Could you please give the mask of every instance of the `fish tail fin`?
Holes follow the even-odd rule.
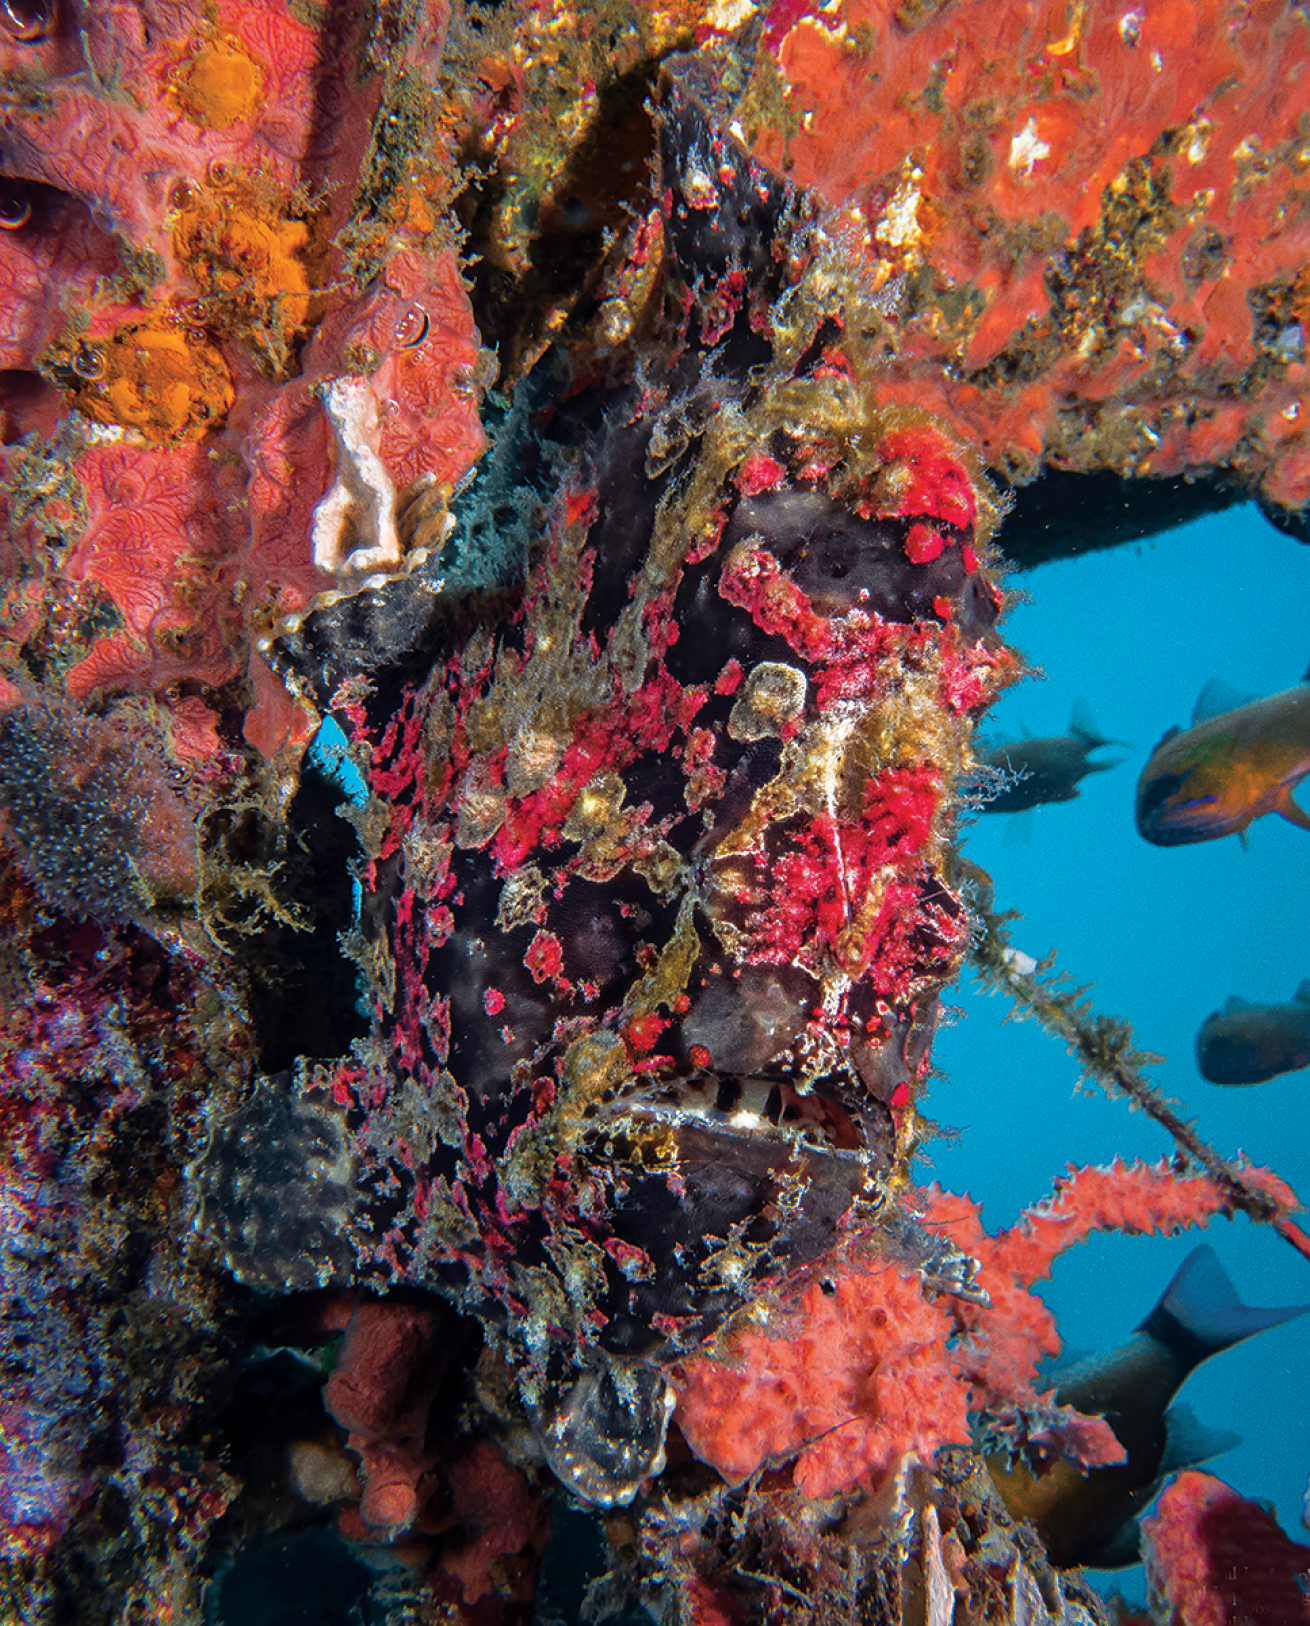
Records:
[[[1285,787],[1276,805],[1276,810],[1289,822],[1303,829],[1310,829],[1310,816],[1292,799],[1290,787]]]
[[[1190,1252],[1141,1328],[1166,1346],[1190,1368],[1201,1361],[1252,1336],[1310,1311],[1310,1304],[1285,1307],[1252,1307],[1243,1303],[1212,1247],[1202,1244]]]
[[[1229,1431],[1214,1430],[1202,1424],[1186,1404],[1174,1404],[1165,1415],[1166,1443],[1160,1466],[1160,1476],[1196,1467],[1243,1444],[1241,1436]]]
[[[1230,1432],[1212,1430],[1199,1423],[1187,1406],[1175,1405],[1165,1415],[1166,1443],[1159,1469],[1159,1477],[1149,1494],[1153,1495],[1161,1480],[1167,1475],[1197,1466],[1241,1445],[1241,1436]],[[1083,1559],[1088,1568],[1123,1569],[1141,1561],[1141,1528],[1138,1519],[1132,1518],[1123,1523],[1094,1554]]]
[[[1071,734],[1083,741],[1089,750],[1094,750],[1107,745],[1125,743],[1103,736],[1092,714],[1090,706],[1085,698],[1079,697],[1074,703],[1071,712],[1069,729]]]

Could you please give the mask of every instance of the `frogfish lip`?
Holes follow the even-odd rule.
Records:
[[[543,1395],[533,1414],[534,1429],[551,1468],[580,1498],[601,1505],[626,1504],[664,1463],[664,1436],[673,1402],[666,1375],[670,1362],[697,1351],[725,1320],[773,1284],[831,1254],[851,1213],[881,1209],[878,1178],[890,1167],[890,1144],[878,1134],[882,1103],[870,1100],[865,1110],[856,1076],[802,1082],[784,1076],[719,1074],[705,1069],[659,1078],[637,1076],[581,1109],[572,1143],[580,1170],[609,1189],[610,1257],[620,1272],[632,1271],[605,1330],[579,1364],[575,1377]]]
[[[642,1080],[599,1108],[590,1129],[610,1128],[618,1122],[684,1134],[699,1132],[715,1139],[802,1144],[808,1149],[841,1159],[859,1160],[874,1148],[871,1128],[861,1123],[859,1108],[822,1081],[808,1087],[783,1077],[724,1075],[706,1071],[664,1080]]]

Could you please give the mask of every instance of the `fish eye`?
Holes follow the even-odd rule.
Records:
[[[0,230],[18,230],[30,220],[33,209],[33,190],[29,184],[19,179],[8,177],[0,177]]]
[[[53,4],[43,0],[0,0],[0,30],[16,41],[28,43],[41,39],[50,31],[53,18]]]

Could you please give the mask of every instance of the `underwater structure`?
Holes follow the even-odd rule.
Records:
[[[1106,1605],[1003,1497],[1004,1470],[1105,1472],[1125,1456],[1105,1417],[1063,1405],[1038,1372],[1061,1341],[1035,1289],[1059,1254],[1099,1229],[1164,1233],[1242,1212],[1310,1253],[1285,1182],[1208,1147],[1151,1087],[1129,1033],[1011,950],[986,877],[958,853],[959,816],[978,786],[975,729],[1023,661],[1003,640],[1005,516],[1044,471],[1252,493],[1295,535],[1310,493],[1304,417],[1310,30],[1299,7],[904,4],[643,7],[211,4],[29,2],[0,14],[0,478],[5,506],[0,627],[0,1618],[25,1622],[269,1621],[533,1622],[591,1616],[676,1621],[1105,1622]],[[1101,1080],[1170,1128],[1175,1158],[1071,1170],[1006,1233],[988,1235],[970,1199],[917,1183],[940,998],[968,956]],[[1304,1553],[1255,1505],[1193,1470],[1172,1481],[1144,1535],[1158,1618],[1200,1621],[1241,1533],[1267,1553],[1268,1595],[1230,1605],[1295,1618]]]

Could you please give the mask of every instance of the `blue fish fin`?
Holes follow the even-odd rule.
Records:
[[[1225,1003],[1222,1009],[1224,1013],[1257,1008],[1256,1002],[1249,1001],[1240,996],[1232,995]]]
[[[1167,1475],[1197,1466],[1241,1445],[1241,1437],[1231,1432],[1209,1429],[1199,1421],[1185,1404],[1171,1407],[1165,1417],[1166,1439],[1158,1477],[1146,1490],[1137,1505],[1142,1506],[1152,1498]],[[1126,1568],[1141,1561],[1139,1520],[1132,1518],[1125,1521],[1085,1563],[1086,1567],[1112,1570]]]
[[[1141,1546],[1141,1528],[1138,1520],[1134,1518],[1124,1522],[1092,1556],[1084,1560],[1085,1567],[1096,1569],[1119,1570],[1138,1564],[1142,1561]]]
[[[1237,832],[1239,839],[1244,851],[1247,852],[1251,851],[1249,836],[1247,828],[1244,828]]]
[[[1192,1365],[1253,1335],[1310,1311],[1310,1304],[1286,1307],[1253,1307],[1243,1304],[1213,1248],[1204,1243],[1189,1253],[1160,1300],[1140,1328],[1180,1355],[1190,1352]],[[1198,1344],[1203,1353],[1194,1354]]]
[[[1035,831],[1035,808],[1029,808],[1017,811],[1010,815],[1003,838],[1003,845],[1007,847],[1023,846],[1032,842]]]
[[[1298,1002],[1310,1005],[1310,979],[1305,979],[1294,992],[1293,999]]]
[[[1192,718],[1193,726],[1250,704],[1255,697],[1239,691],[1221,679],[1213,678],[1202,689],[1194,707]]]
[[[1282,793],[1275,809],[1289,822],[1301,828],[1310,830],[1310,815],[1292,799],[1290,788],[1285,788]]]
[[[1169,741],[1180,735],[1183,731],[1180,725],[1171,725],[1162,735],[1152,748],[1150,754],[1152,758],[1158,750]]]
[[[1110,739],[1102,734],[1092,715],[1090,706],[1085,698],[1080,697],[1074,702],[1071,712],[1069,732],[1083,742],[1090,751],[1111,744],[1123,745],[1127,742]]]
[[[1241,1436],[1229,1431],[1211,1429],[1202,1424],[1185,1404],[1172,1406],[1166,1414],[1166,1442],[1160,1466],[1160,1477],[1197,1466],[1242,1444]]]

